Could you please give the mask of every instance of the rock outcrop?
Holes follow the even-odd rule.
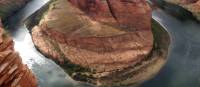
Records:
[[[31,71],[32,70],[29,70],[27,66],[23,64],[21,58],[18,53],[14,51],[14,44],[12,38],[3,30],[1,22],[0,23],[0,56],[0,87],[37,87],[37,81],[35,77]]]
[[[83,9],[82,11],[78,9],[65,0],[61,0],[60,2],[56,2],[55,6],[51,7],[42,20],[38,26],[34,27],[33,32],[33,37],[41,37],[37,32],[42,32],[52,40],[52,43],[48,44],[44,42],[38,41],[38,38],[33,38],[34,42],[39,45],[45,45],[53,46],[48,48],[44,49],[45,53],[53,55],[53,58],[60,58],[65,57],[62,59],[58,59],[59,62],[64,62],[64,60],[68,60],[74,63],[82,66],[91,68],[98,72],[107,72],[127,67],[131,64],[139,62],[147,55],[148,55],[151,50],[153,46],[153,38],[151,30],[151,13],[150,9],[146,3],[140,1],[131,3],[127,2],[114,1],[110,0],[109,2],[111,6],[108,6],[106,1],[97,3],[98,0],[80,0],[80,3],[85,2],[84,5],[89,5],[87,6],[79,7]],[[97,4],[104,5],[101,7],[97,7],[97,9],[94,7],[87,7],[93,4],[96,6],[95,3]],[[98,13],[88,10],[90,9],[94,9]],[[85,1],[92,1],[90,3]],[[128,5],[124,7],[124,4]],[[111,13],[110,9],[113,9]],[[101,66],[98,65],[101,64]]]
[[[167,52],[167,48],[160,54],[156,53],[159,51],[152,51],[154,46],[154,40],[151,28],[151,10],[146,1],[144,0],[53,0],[49,5],[48,10],[42,13],[42,17],[39,11],[34,17],[38,18],[30,19],[32,20],[40,19],[38,25],[32,28],[32,36],[35,46],[45,55],[49,57],[58,62],[61,66],[65,68],[68,73],[75,79],[99,85],[127,85],[134,84],[145,80],[150,77],[154,74],[159,71],[160,67],[164,64]],[[164,40],[160,40],[161,42]]]
[[[21,8],[29,1],[31,0],[0,0],[0,17],[4,19],[5,18],[9,16],[13,13],[20,9]]]
[[[167,2],[177,5],[181,6],[191,12],[192,12],[195,17],[199,20],[200,20],[200,0],[166,0]]]

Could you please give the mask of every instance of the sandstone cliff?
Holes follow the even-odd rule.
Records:
[[[144,81],[150,77],[154,74],[159,71],[160,67],[164,64],[167,52],[167,48],[160,47],[159,50],[155,50],[158,45],[154,46],[154,43],[158,44],[153,37],[151,23],[151,10],[145,0],[53,0],[49,5],[48,10],[42,13],[42,17],[36,17],[41,16],[40,12],[33,16],[38,18],[30,19],[35,20],[39,18],[39,24],[32,29],[32,36],[35,46],[45,55],[49,57],[58,62],[61,66],[65,68],[68,73],[75,79],[92,83],[99,85],[111,85],[111,86],[119,84],[133,84]],[[166,41],[169,39],[163,34],[159,38],[166,37]],[[163,40],[160,40],[160,43],[163,44]],[[159,52],[162,48],[163,52]],[[168,46],[168,42],[166,42],[167,46]]]
[[[91,4],[96,4],[94,3],[105,5],[101,7],[96,7],[100,9],[96,9],[99,13],[99,14],[91,11],[87,11],[87,9],[82,11],[76,8],[69,3],[65,0],[60,0],[60,2],[53,2],[58,4],[53,5],[41,21],[39,25],[34,29],[33,36],[42,35],[37,33],[40,30],[52,40],[55,40],[48,46],[54,46],[48,48],[50,52],[46,50],[48,54],[54,55],[56,59],[57,58],[62,58],[60,54],[63,54],[64,58],[66,58],[72,62],[76,64],[81,65],[85,67],[89,67],[99,72],[111,71],[129,66],[131,62],[131,64],[136,63],[145,57],[151,50],[153,46],[153,39],[151,29],[151,13],[149,8],[146,3],[142,2],[139,4],[134,6],[132,5],[140,2],[134,2],[130,3],[126,2],[114,1],[110,0],[111,7],[108,5],[106,1],[98,3],[94,0],[94,2],[88,3],[89,0],[80,0],[87,3],[84,3],[88,5],[87,8],[91,9],[94,7],[88,7]],[[33,38],[36,44],[42,44],[43,42],[37,40]],[[61,62],[64,62],[65,59],[57,59]],[[123,3],[127,4],[127,8],[123,7]],[[56,56],[57,53],[60,53],[59,57]],[[113,11],[111,14],[109,7]],[[111,5],[115,3],[117,5]],[[117,9],[118,6],[121,9]],[[55,45],[51,44],[55,42]],[[55,52],[59,50],[60,52]],[[116,18],[113,16],[116,15]],[[57,47],[55,47],[57,43]],[[101,64],[101,66],[98,65]]]
[[[1,18],[5,18],[9,16],[13,13],[20,9],[21,8],[29,1],[31,0],[0,0],[0,16]]]
[[[191,12],[192,12],[195,17],[199,20],[200,20],[200,0],[165,0],[168,2],[174,4],[179,5]]]
[[[31,70],[29,70],[27,66],[23,64],[21,59],[18,53],[14,51],[13,47],[14,45],[12,38],[2,29],[2,25],[0,21],[0,23],[0,56],[0,87],[37,87],[37,81],[35,77],[32,73]]]

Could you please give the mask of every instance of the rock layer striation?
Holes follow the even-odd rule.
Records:
[[[31,71],[32,70],[29,70],[27,66],[23,64],[21,58],[18,53],[14,51],[14,44],[12,39],[3,29],[1,24],[0,22],[1,27],[0,25],[0,87],[37,87],[37,81],[35,77]]]
[[[51,7],[47,13],[46,13],[38,26],[34,27],[33,32],[33,37],[40,37],[37,32],[42,32],[52,40],[51,44],[49,44],[50,48],[45,48],[46,45],[45,42],[38,41],[38,38],[33,38],[35,43],[39,45],[44,45],[44,51],[48,54],[53,55],[53,58],[59,58],[60,63],[65,61],[63,60],[69,60],[69,61],[82,66],[91,68],[99,72],[114,71],[112,70],[122,69],[129,66],[131,64],[136,63],[143,59],[151,50],[153,46],[153,39],[151,29],[151,13],[150,9],[146,3],[139,1],[130,3],[128,2],[115,1],[111,0],[109,2],[111,6],[110,7],[106,1],[93,0],[91,3],[86,2],[91,0],[80,0],[80,3],[83,3],[83,7],[79,7],[83,9],[83,10],[77,8],[70,3],[65,0],[61,0],[60,2],[56,2],[55,6]],[[92,7],[92,3],[95,6],[101,6],[96,8]],[[91,11],[88,9],[92,9],[98,13]],[[60,56],[65,56],[62,60]],[[50,49],[52,48],[56,48],[55,50]],[[71,2],[74,4],[79,4],[77,3]],[[109,10],[113,9],[112,12]],[[60,55],[59,53],[64,54]],[[55,46],[57,45],[57,49]]]
[[[125,80],[123,83],[132,84],[136,82],[145,80],[146,79],[157,72],[164,63],[165,59],[161,57],[166,57],[166,48],[164,54],[156,56],[157,53],[151,54],[154,46],[154,40],[152,32],[151,19],[151,10],[146,1],[144,0],[53,0],[48,6],[45,12],[38,12],[34,16],[33,20],[39,19],[39,23],[32,28],[32,38],[36,47],[45,55],[51,58],[59,63],[74,79],[78,80],[85,81],[99,85],[103,85],[108,84],[113,86],[115,84],[112,82],[117,82]],[[129,77],[133,79],[126,80],[128,76]],[[148,67],[146,66],[151,66],[152,70]]]

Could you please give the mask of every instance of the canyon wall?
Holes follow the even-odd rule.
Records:
[[[31,70],[25,65],[22,62],[22,60],[18,53],[14,51],[14,43],[12,39],[8,34],[9,33],[5,32],[1,23],[0,21],[0,87],[37,87],[38,83],[36,78],[33,74]]]
[[[12,39],[6,31],[6,30],[3,29],[3,25],[1,21],[1,19],[6,20],[4,19],[10,16],[24,6],[27,2],[31,0],[0,0],[0,87],[37,87],[38,85],[37,79],[32,72],[26,65],[22,63],[22,60],[18,53],[14,51],[14,43]]]
[[[133,84],[138,84],[151,77],[157,73],[165,62],[169,43],[169,39],[166,33],[161,33],[160,27],[155,31],[159,31],[154,34],[153,36],[152,29],[151,10],[146,1],[144,0],[54,0],[40,11],[39,11],[30,17],[27,23],[29,27],[35,25],[31,30],[32,38],[35,45],[41,53],[52,59],[65,69],[68,74],[74,79],[80,81],[88,82],[100,86],[105,85],[109,86],[122,85],[130,85],[133,87]],[[159,43],[165,46],[157,47]],[[165,39],[165,41],[158,39],[159,38]]]

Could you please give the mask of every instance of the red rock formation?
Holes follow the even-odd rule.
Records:
[[[32,73],[31,70],[29,70],[27,66],[23,64],[21,59],[18,53],[14,51],[13,47],[14,45],[12,38],[9,37],[0,26],[0,87],[37,87],[37,81],[35,77]],[[1,25],[1,21],[0,23]]]
[[[90,70],[86,72],[81,68],[77,70],[76,68],[71,70],[76,73],[70,73],[71,76],[76,79],[84,71],[84,75],[97,79],[103,77],[113,78],[115,73],[116,78],[124,78],[115,72],[121,72],[128,69],[138,69],[130,71],[131,72],[136,71],[142,68],[136,68],[137,64],[142,64],[149,55],[152,50],[153,46],[153,35],[151,29],[151,10],[145,0],[58,0],[50,3],[49,9],[45,13],[40,21],[40,23],[32,29],[32,36],[34,43],[39,50],[44,54],[48,56],[54,60],[58,61],[63,65],[71,64],[69,68],[73,68],[72,65],[77,65],[86,69]],[[153,72],[146,74],[143,79],[147,77]],[[98,84],[98,81],[90,81]],[[143,64],[150,64],[148,61]],[[159,64],[163,65],[163,62]],[[157,57],[154,59],[157,60]],[[140,75],[134,76],[136,77]]]
[[[111,71],[124,68],[138,62],[148,55],[152,48],[153,43],[153,39],[151,31],[151,12],[149,7],[145,1],[123,2],[119,0],[115,1],[109,0],[109,5],[107,4],[108,2],[96,0],[94,3],[100,4],[96,7],[103,10],[97,10],[97,13],[90,10],[89,9],[94,7],[87,7],[91,5],[86,1],[90,0],[80,0],[80,4],[85,2],[89,4],[88,6],[84,4],[80,6],[86,14],[82,13],[80,10],[75,8],[65,1],[63,1],[65,5],[66,3],[71,9],[75,9],[71,13],[70,10],[66,9],[63,11],[62,7],[58,7],[56,6],[47,13],[39,26],[34,28],[33,35],[33,39],[36,45],[47,45],[42,42],[38,40],[39,35],[37,31],[42,30],[50,39],[54,40],[59,44],[58,48],[64,55],[66,60],[69,60],[74,63],[80,65],[94,69],[99,72]],[[46,53],[52,55],[56,55],[56,52],[47,52],[52,50],[40,48]],[[77,19],[66,19],[70,17],[63,17],[60,15],[71,16]],[[55,23],[50,25],[47,23]],[[82,17],[84,19],[78,19]],[[59,20],[61,22],[55,22]],[[61,59],[60,62],[64,62]],[[80,23],[83,22],[83,24]]]

